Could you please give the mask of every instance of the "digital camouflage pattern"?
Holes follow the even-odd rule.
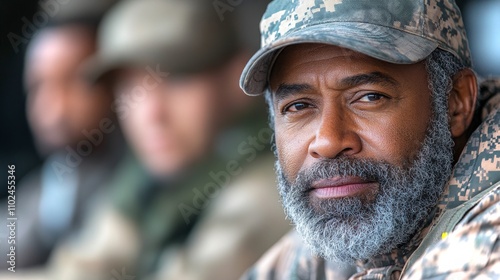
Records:
[[[434,229],[447,222],[443,217],[448,212],[461,213],[460,208],[472,200],[477,200],[474,207],[463,216],[451,233],[435,232],[442,235],[442,240],[428,249],[423,256],[412,265],[407,274],[407,279],[417,279],[439,277],[439,279],[470,279],[480,276],[490,279],[500,279],[500,79],[490,79],[481,83],[479,99],[482,109],[481,114],[485,119],[478,129],[471,135],[458,163],[455,165],[451,179],[446,187],[444,194],[438,206],[438,215]]]
[[[262,280],[279,279],[349,279],[353,280],[372,279],[471,279],[477,277],[484,279],[500,279],[500,80],[491,79],[481,83],[479,100],[481,105],[483,121],[469,139],[454,169],[450,180],[437,207],[434,217],[423,224],[422,229],[406,246],[394,250],[388,254],[382,255],[368,261],[358,261],[356,268],[337,265],[314,256],[295,233],[290,233],[271,249],[242,279]]]
[[[331,44],[343,47],[392,63],[415,63],[424,59],[438,47],[455,55],[467,66],[472,66],[468,42],[460,11],[453,0],[426,0],[414,1],[388,0],[384,1],[362,0],[292,0],[282,1],[272,1],[261,21],[262,47],[247,64],[240,81],[241,86],[247,94],[254,95],[262,94],[267,86],[268,76],[273,63],[280,50],[287,45],[310,42]]]
[[[479,100],[482,110],[481,114],[485,120],[479,129],[474,132],[469,139],[468,144],[462,153],[462,158],[455,166],[452,177],[440,205],[440,209],[452,209],[460,205],[482,191],[490,187],[495,183],[500,181],[500,118],[499,114],[500,94],[500,79],[490,79],[481,83],[480,87]]]
[[[500,184],[497,183],[493,190],[489,191],[481,200],[460,222],[455,228],[452,233],[430,248],[406,273],[404,279],[500,279]]]

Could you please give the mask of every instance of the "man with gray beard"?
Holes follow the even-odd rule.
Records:
[[[261,22],[262,47],[249,62],[242,75],[240,85],[248,95],[264,94],[269,106],[271,125],[275,132],[275,150],[279,189],[285,211],[295,226],[298,234],[291,233],[281,241],[248,272],[244,279],[469,279],[477,277],[500,280],[500,109],[500,80],[484,80],[479,87],[472,65],[461,15],[453,0],[385,1],[344,0],[338,1],[293,1],[275,0],[269,6]]]

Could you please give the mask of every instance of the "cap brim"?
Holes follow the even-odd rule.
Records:
[[[83,65],[83,71],[86,78],[90,83],[94,84],[98,82],[105,76],[109,73],[127,64],[124,60],[120,59],[106,59],[105,57],[101,57],[98,55],[89,58]]]
[[[160,66],[163,71],[180,74],[191,73],[195,73],[208,70],[221,64],[234,54],[237,50],[236,45],[229,45],[225,46],[210,48],[206,48],[205,51],[199,49],[180,46],[166,47],[158,46],[133,49],[127,52],[103,53],[97,54],[87,60],[83,66],[83,70],[89,82],[93,83],[97,83],[109,73],[121,69],[131,67],[145,67],[149,66],[153,68]]]
[[[155,68],[155,66],[160,64],[164,67],[168,66],[168,70],[177,69],[173,67],[176,66],[175,61],[171,63],[165,63],[166,59],[160,50],[150,49],[152,48],[143,50],[140,49],[129,52],[102,53],[98,53],[86,60],[83,65],[83,71],[85,76],[89,82],[94,84],[98,82],[110,73],[116,70],[132,67],[145,67],[149,66]],[[160,60],[159,58],[163,58],[165,60]]]
[[[287,46],[304,43],[321,43],[334,45],[355,51],[386,62],[398,64],[410,64],[420,62],[431,54],[439,45],[435,42],[417,35],[404,32],[388,27],[364,23],[338,22],[330,22],[313,26],[309,26],[296,32],[288,34],[259,50],[250,60],[243,71],[240,81],[240,86],[247,95],[260,95],[265,91],[267,84],[270,71],[280,50]]]

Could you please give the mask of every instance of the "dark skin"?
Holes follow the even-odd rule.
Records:
[[[331,45],[315,44],[301,44],[287,47],[279,56],[271,73],[270,80],[275,116],[276,145],[280,161],[288,180],[293,181],[301,170],[307,170],[313,164],[321,160],[343,157],[380,160],[399,166],[405,166],[411,163],[423,143],[432,113],[431,93],[428,87],[427,73],[424,62],[408,65],[398,65],[385,62]],[[449,116],[452,135],[455,140],[463,138],[472,120],[477,92],[475,75],[469,70],[462,70],[455,78],[449,101]],[[341,179],[335,178],[326,182],[317,182],[324,190],[315,194],[320,197],[338,197],[358,195],[373,191],[377,182],[368,182],[354,178]],[[464,147],[460,143],[459,151]]]

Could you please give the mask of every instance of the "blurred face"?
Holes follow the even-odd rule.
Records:
[[[224,113],[222,109],[224,101],[220,97],[219,89],[221,85],[218,81],[216,74],[205,73],[186,76],[159,76],[142,69],[130,69],[120,72],[117,76],[115,91],[118,115],[125,134],[135,152],[151,173],[160,177],[175,175],[194,162],[199,160],[211,150],[215,136],[221,124],[221,117]]]
[[[27,99],[27,107],[28,119],[41,153],[48,153],[65,146],[74,144],[85,137],[81,131],[97,128],[100,120],[106,116],[110,110],[112,98],[101,89],[89,86],[84,79],[79,71],[81,63],[94,52],[94,41],[90,33],[86,29],[78,27],[65,27],[45,30],[40,33],[32,44],[27,57],[25,75],[28,94]]]
[[[377,60],[364,55],[333,46],[314,44],[304,44],[286,48],[279,56],[273,69],[270,80],[273,104],[280,192],[286,212],[297,226],[298,230],[317,253],[329,259],[342,262],[370,258],[378,254],[385,253],[408,241],[435,205],[449,175],[452,158],[452,141],[447,120],[447,109],[434,109],[424,62],[411,65],[396,65]],[[445,91],[434,95],[445,96]]]

